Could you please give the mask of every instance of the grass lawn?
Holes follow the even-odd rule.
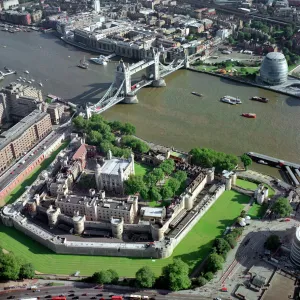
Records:
[[[245,189],[251,190],[255,191],[258,185],[258,184],[248,181],[241,179],[237,179],[236,184],[238,186]]]
[[[261,218],[265,213],[267,209],[268,206],[266,204],[262,205],[260,205],[255,202],[250,208],[247,214],[248,215],[252,218],[257,219],[257,218]]]
[[[129,276],[133,277],[138,269],[144,266],[148,266],[158,275],[161,273],[162,267],[172,262],[173,258],[180,258],[184,261],[193,269],[208,253],[211,249],[212,243],[215,237],[221,235],[227,226],[233,223],[233,222],[243,209],[244,205],[249,202],[249,197],[240,194],[234,191],[226,191],[216,202],[194,227],[176,248],[171,257],[166,259],[160,259],[156,260],[148,259],[92,256],[66,255],[55,254],[43,246],[13,228],[0,225],[0,246],[9,251],[13,252],[18,256],[22,257],[33,263],[38,271],[44,273],[71,274],[80,271],[82,275],[89,275],[96,271],[104,270],[110,268],[117,270],[120,276]]]
[[[5,197],[4,202],[4,203],[0,202],[0,206],[5,203],[6,204],[12,203],[21,196],[24,192],[26,187],[32,185],[32,184],[37,178],[41,171],[47,168],[54,160],[57,155],[62,149],[66,148],[69,143],[70,142],[64,142],[59,148],[52,153],[50,157],[44,160],[27,178],[19,185],[7,196]]]
[[[135,175],[139,175],[143,176],[152,170],[153,168],[147,165],[141,164],[136,162],[134,163],[135,165]]]

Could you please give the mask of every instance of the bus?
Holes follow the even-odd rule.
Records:
[[[130,295],[130,299],[134,300],[138,300],[142,298],[141,295]]]

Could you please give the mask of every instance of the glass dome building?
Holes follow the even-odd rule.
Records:
[[[288,67],[287,62],[284,55],[282,53],[276,52],[271,52],[266,55],[266,56],[263,61],[260,70],[260,76],[261,80],[270,85],[277,85],[285,83],[287,80],[288,71]]]

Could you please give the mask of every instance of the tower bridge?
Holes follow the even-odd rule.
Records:
[[[102,113],[119,102],[130,103],[128,104],[138,103],[137,94],[138,90],[146,86],[152,85],[154,87],[162,87],[166,86],[164,77],[177,70],[184,67],[189,67],[189,62],[196,58],[188,57],[184,52],[180,52],[176,58],[168,65],[164,65],[159,61],[160,52],[154,49],[153,48],[146,58],[134,64],[126,66],[124,62],[121,60],[117,67],[114,80],[109,88],[101,99],[95,104],[88,109],[93,113]],[[146,73],[139,82],[132,84],[132,76],[145,68]]]

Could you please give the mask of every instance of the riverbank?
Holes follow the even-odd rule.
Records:
[[[267,86],[259,84],[253,81],[243,79],[235,77],[236,76],[229,76],[225,74],[216,73],[207,71],[199,70],[193,67],[188,68],[188,70],[195,72],[202,73],[213,76],[220,77],[237,82],[253,86],[264,89],[269,91],[276,92],[281,94],[290,96],[295,97],[300,99],[300,95],[295,94],[281,89],[275,86]],[[288,76],[291,77],[294,79],[296,79],[294,76]],[[297,79],[297,81],[299,81],[299,86],[300,84],[300,80]]]

